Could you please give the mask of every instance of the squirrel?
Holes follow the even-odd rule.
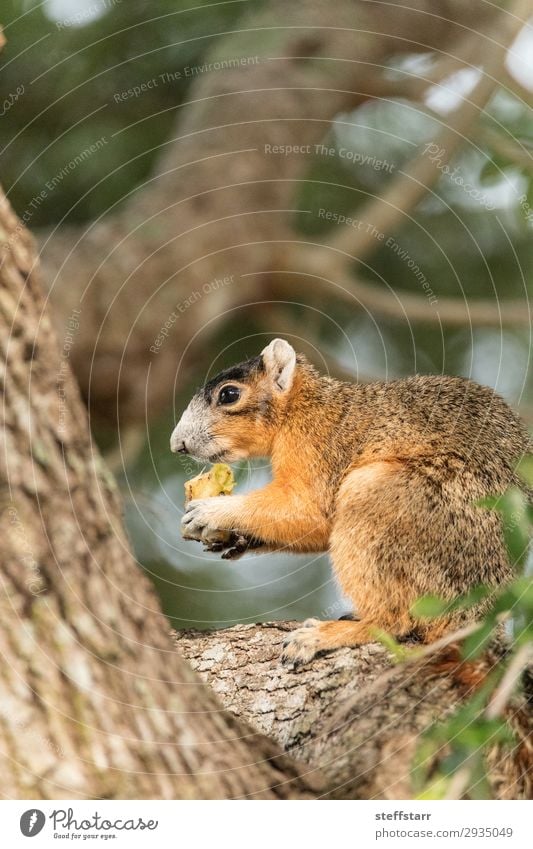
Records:
[[[230,531],[248,538],[263,549],[297,552],[328,552],[341,592],[353,602],[359,618],[330,621],[308,620],[289,634],[281,659],[294,664],[309,662],[318,652],[375,641],[377,631],[386,631],[398,639],[413,638],[429,643],[484,612],[488,599],[464,610],[451,603],[481,584],[494,590],[515,576],[506,550],[501,515],[478,504],[483,497],[501,494],[511,485],[525,487],[515,470],[519,459],[532,448],[527,431],[519,418],[495,392],[466,378],[446,376],[417,376],[357,385],[322,375],[284,339],[274,339],[259,355],[219,373],[196,393],[172,433],[170,450],[210,462],[230,462],[257,457],[270,458],[274,479],[264,487],[246,494],[194,500],[188,503],[181,523],[189,538],[214,540],[216,534]],[[415,601],[428,593],[450,601],[450,610],[435,619],[417,618],[411,610]]]

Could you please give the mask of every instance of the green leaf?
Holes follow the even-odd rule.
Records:
[[[495,615],[510,611],[514,616],[524,615],[527,621],[533,621],[533,576],[524,576],[516,580],[501,592],[495,601],[492,610]]]
[[[419,794],[415,798],[418,800],[443,800],[445,797],[449,787],[450,781],[448,776],[439,775],[431,780]]]
[[[378,641],[392,654],[395,661],[398,662],[402,662],[406,660],[408,656],[412,656],[416,649],[408,648],[398,643],[394,637],[389,633],[378,628],[374,628],[372,631],[372,636]]]
[[[489,643],[493,635],[497,622],[489,620],[484,622],[482,626],[478,630],[471,634],[465,639],[462,650],[463,659],[467,660],[471,660],[479,656]]]
[[[480,757],[475,761],[470,774],[470,780],[468,788],[468,798],[476,800],[490,799],[492,796],[491,789],[487,774],[486,763],[485,757]]]
[[[491,496],[481,499],[477,505],[498,511],[502,516],[504,535],[511,563],[516,566],[523,566],[527,558],[532,531],[530,506],[526,495],[519,487],[510,487],[502,496]]]
[[[426,595],[417,600],[411,607],[411,614],[417,618],[435,618],[441,616],[445,613],[450,611],[451,607],[450,601],[431,595]]]
[[[468,608],[480,603],[483,600],[494,590],[486,585],[479,585],[473,588],[470,592],[454,601],[451,606],[451,609],[458,610]]]
[[[416,748],[411,766],[411,775],[415,792],[422,792],[424,789],[429,776],[433,770],[434,764],[441,742],[436,732],[437,726],[432,726],[427,732],[423,734],[419,740]]]
[[[533,455],[529,454],[520,459],[516,467],[516,472],[524,481],[528,486],[533,486]]]
[[[480,499],[476,502],[477,506],[482,507],[493,510],[500,509],[502,498],[501,494],[500,496],[486,496]]]
[[[481,183],[490,185],[501,181],[502,177],[502,166],[503,164],[501,160],[495,157],[487,158],[487,159],[480,172],[479,177]]]

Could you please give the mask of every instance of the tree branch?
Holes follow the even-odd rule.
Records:
[[[529,666],[533,661],[533,645],[526,643],[518,650],[509,665],[486,710],[487,719],[494,719],[503,714],[504,711],[511,698],[513,691],[516,687],[525,668]]]
[[[311,283],[314,291],[322,290],[325,296],[342,301],[355,310],[362,308],[375,315],[404,321],[464,327],[483,326],[500,327],[504,326],[529,327],[531,320],[531,307],[526,300],[511,299],[502,301],[475,298],[470,300],[438,296],[435,292],[433,301],[424,295],[378,286],[351,275],[345,255],[335,254],[323,245],[292,241],[284,246],[281,261],[285,267],[276,270],[276,274],[291,275],[291,285],[293,290],[298,287],[309,289]]]
[[[485,126],[480,133],[480,140],[495,151],[501,156],[507,159],[521,168],[533,171],[533,152],[529,149],[519,140],[512,137],[511,133],[505,133]]]
[[[452,712],[473,689],[478,686],[499,655],[490,653],[475,665],[463,662],[456,642],[414,657],[411,662],[394,666],[386,649],[378,643],[343,649],[315,659],[307,666],[291,669],[282,666],[280,660],[281,646],[286,634],[296,623],[277,623],[242,625],[214,632],[180,632],[175,635],[177,647],[203,679],[211,685],[226,708],[278,742],[297,760],[308,763],[325,784],[324,795],[339,798],[413,798],[410,765],[419,737],[438,717],[439,721]],[[495,792],[504,794],[509,783],[518,782],[514,790],[518,796],[529,791],[517,756],[507,764],[507,781],[498,783],[497,769],[493,776]]]
[[[499,17],[490,36],[480,36],[478,49],[480,56],[487,56],[483,64],[483,73],[474,90],[450,116],[442,120],[443,127],[432,143],[439,152],[438,162],[427,155],[424,148],[404,171],[399,171],[397,176],[383,193],[370,201],[358,212],[358,219],[371,226],[361,228],[355,231],[347,227],[328,242],[333,249],[361,259],[378,246],[372,228],[381,233],[390,234],[398,231],[409,213],[427,193],[429,188],[437,183],[442,173],[441,169],[464,144],[469,130],[479,118],[500,82],[509,48],[532,11],[531,0],[516,0],[509,11]]]

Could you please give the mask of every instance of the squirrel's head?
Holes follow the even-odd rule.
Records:
[[[274,339],[258,356],[223,371],[204,385],[194,396],[172,432],[170,446],[173,452],[189,454],[198,459],[211,462],[236,460],[269,455],[274,435],[293,383],[296,366],[296,354],[290,344],[282,339]]]

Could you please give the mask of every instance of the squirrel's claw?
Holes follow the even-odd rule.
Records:
[[[191,500],[188,504],[181,521],[182,534],[184,538],[201,541],[208,545],[221,543],[223,548],[230,544],[231,533],[227,530],[217,527],[217,518],[216,514],[218,498],[213,498]]]
[[[238,559],[249,549],[258,549],[261,544],[257,542],[253,542],[240,533],[229,528],[227,518],[220,508],[226,509],[228,505],[228,497],[221,496],[204,499],[191,500],[186,506],[185,512],[181,522],[182,530],[182,536],[186,539],[196,540],[203,543],[206,551],[223,552],[222,559]]]
[[[182,534],[185,539],[190,539],[201,540],[203,531],[205,526],[205,522],[200,522],[199,517],[195,508],[199,501],[192,501],[187,504],[184,515],[181,520],[181,524]]]
[[[289,633],[283,644],[281,659],[284,665],[293,665],[295,668],[312,660],[322,649],[319,629],[320,621],[315,618],[311,618],[304,621],[302,626]]]

